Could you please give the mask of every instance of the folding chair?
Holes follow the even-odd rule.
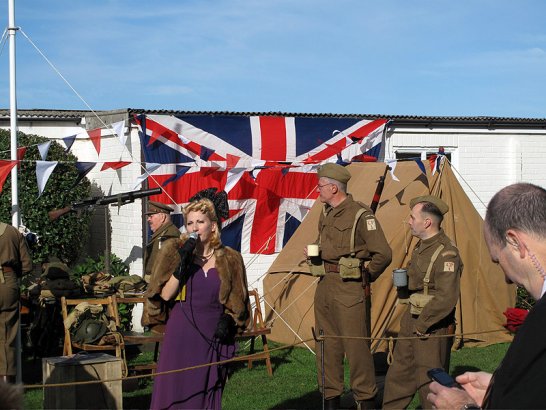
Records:
[[[250,354],[254,356],[249,358],[243,357],[235,360],[247,360],[249,369],[252,369],[252,362],[256,360],[265,360],[268,374],[272,377],[273,373],[267,339],[267,335],[271,333],[271,328],[264,323],[259,294],[256,288],[251,290],[249,290],[249,298],[254,299],[251,303],[251,320],[249,325],[245,331],[240,335],[237,336],[238,339],[246,339],[250,338]],[[255,340],[257,336],[261,337],[263,348],[261,352],[255,353]]]
[[[116,344],[109,344],[101,345],[95,344],[79,343],[72,340],[70,331],[65,324],[64,329],[65,338],[64,338],[63,355],[72,355],[73,348],[85,351],[115,351],[115,356],[124,359],[123,355],[124,343],[122,338],[116,338],[117,342]],[[117,324],[119,323],[119,319],[117,316],[117,311],[112,296],[101,298],[79,299],[67,299],[64,295],[61,299],[61,310],[64,323],[68,316],[68,306],[75,306],[83,302],[86,302],[93,305],[102,305],[105,309],[105,313],[109,320],[113,320]]]
[[[158,354],[159,356],[160,343],[162,343],[164,337],[163,333],[146,332],[124,331],[122,329],[121,333],[123,337],[125,346],[140,346],[148,344],[155,344],[153,362],[150,364],[141,364],[129,366],[129,370],[140,371],[146,371],[150,370],[153,374],[157,368]],[[112,296],[116,311],[118,314],[118,327],[119,325],[119,304],[137,304],[141,303],[144,304],[145,298],[141,296],[127,297]]]

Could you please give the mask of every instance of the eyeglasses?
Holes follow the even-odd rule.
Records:
[[[329,185],[333,185],[333,183],[329,183],[321,185],[319,184],[317,185],[318,189],[322,189],[324,187]]]

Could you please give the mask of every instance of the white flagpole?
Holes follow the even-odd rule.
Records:
[[[11,148],[11,160],[17,160],[17,111],[16,88],[16,69],[15,36],[18,29],[15,25],[15,0],[8,0],[8,9],[9,21],[8,25],[9,45],[9,61],[10,83],[10,114]],[[17,173],[18,167],[14,166],[11,171],[12,195],[12,225],[17,228],[20,226],[20,218],[18,196],[18,184]],[[17,334],[16,351],[16,366],[17,370],[16,379],[16,383],[22,383],[21,333],[20,320]]]
[[[14,6],[14,0],[9,0],[9,25],[8,29],[9,41],[10,97],[10,119],[11,141],[11,160],[17,160],[17,111],[16,88],[16,64],[15,41],[15,34],[18,29],[15,25]],[[20,220],[18,200],[17,167],[13,167],[11,171],[12,185],[12,225],[18,228]]]

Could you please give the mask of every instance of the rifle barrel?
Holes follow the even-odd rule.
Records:
[[[162,188],[158,187],[152,189],[131,191],[114,195],[104,197],[99,199],[96,204],[99,205],[105,205],[115,203],[117,202],[122,204],[132,202],[136,199],[162,193]]]

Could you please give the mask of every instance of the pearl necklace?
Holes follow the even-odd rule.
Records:
[[[197,255],[197,254],[194,256],[204,262],[207,262],[213,255],[215,251],[215,249],[214,249],[207,255]]]

